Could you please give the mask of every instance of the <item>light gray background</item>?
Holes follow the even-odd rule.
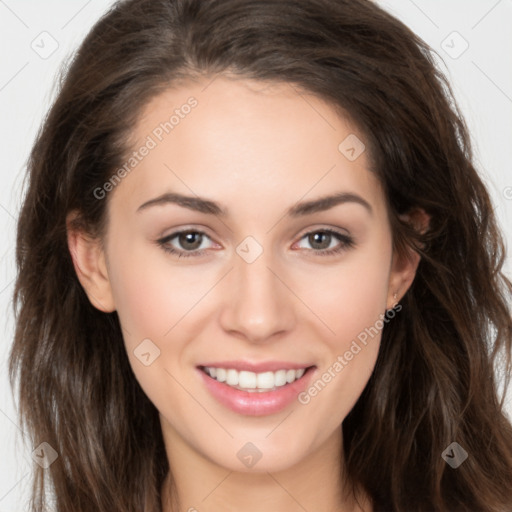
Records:
[[[55,94],[56,73],[63,62],[79,44],[90,28],[112,2],[96,0],[45,0],[0,0],[0,105],[1,109],[0,128],[0,184],[0,305],[3,321],[3,342],[0,347],[0,448],[1,452],[0,481],[0,512],[26,511],[32,448],[23,446],[7,376],[6,364],[13,333],[11,302],[15,274],[14,255],[16,218],[19,208],[26,160],[37,130]],[[498,217],[504,230],[508,247],[512,240],[512,62],[510,56],[512,52],[512,0],[380,0],[379,3],[403,21],[433,47],[444,60],[443,69],[448,73],[472,134],[477,165],[491,192]],[[512,416],[512,391],[508,396],[508,411]],[[507,273],[510,277],[510,254],[507,260]]]

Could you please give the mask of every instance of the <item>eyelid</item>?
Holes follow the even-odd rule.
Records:
[[[184,233],[193,233],[201,235],[207,238],[215,245],[221,245],[214,241],[212,236],[206,231],[202,228],[188,227],[184,227],[171,232],[168,234],[163,236],[156,240],[156,243],[160,244],[164,246],[174,239],[180,235]],[[203,253],[207,249],[200,249],[202,250],[188,251],[183,251],[184,253],[193,254]]]
[[[349,234],[347,230],[344,234],[339,228],[325,227],[315,227],[303,233],[298,237],[298,241],[294,243],[294,245],[301,242],[306,237],[312,234],[319,233],[326,233],[332,236],[338,240],[339,244],[333,248],[320,250],[310,249],[305,249],[307,253],[312,253],[316,256],[325,256],[336,255],[341,253],[356,246],[356,243],[352,235]]]
[[[351,237],[350,232],[346,229],[338,227],[327,225],[329,224],[319,224],[312,227],[305,228],[305,230],[299,232],[297,236],[298,238],[302,238],[307,235],[310,234],[322,231],[335,233],[341,235],[339,236],[344,236]]]
[[[299,242],[307,236],[316,233],[322,232],[327,233],[337,238],[341,245],[334,248],[318,250],[312,249],[304,249],[308,252],[318,255],[326,256],[340,253],[355,246],[355,241],[348,231],[341,228],[327,227],[321,226],[309,228],[297,236],[298,240],[293,245]],[[208,249],[203,249],[190,251],[175,249],[167,244],[182,233],[195,233],[206,237],[216,244],[212,238],[204,229],[190,226],[177,229],[169,234],[159,238],[156,242],[164,251],[182,257],[198,257],[208,252]]]

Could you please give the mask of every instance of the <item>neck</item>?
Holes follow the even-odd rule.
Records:
[[[350,493],[344,493],[342,489],[345,478],[341,428],[332,435],[320,448],[295,465],[282,471],[238,472],[217,465],[194,450],[178,436],[170,435],[170,431],[164,428],[164,437],[171,470],[162,486],[162,512],[233,512],[243,510],[247,512],[259,512],[263,509],[268,510],[285,510],[289,512],[304,512],[304,510],[317,510],[333,512],[370,512],[368,500],[360,501],[364,508],[360,508]]]

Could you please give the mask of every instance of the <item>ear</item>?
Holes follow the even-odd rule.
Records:
[[[72,225],[72,220],[76,217],[76,213],[73,212],[68,215],[66,222],[68,247],[70,252],[75,270],[78,278],[92,305],[99,310],[105,312],[110,312],[115,311],[115,307],[105,259],[105,255],[99,239],[91,237],[84,230],[77,228]]]
[[[407,247],[406,253],[400,255],[395,251],[393,255],[390,276],[388,286],[387,309],[390,309],[396,305],[405,294],[413,282],[421,258],[419,254],[410,247]],[[398,216],[403,220],[411,224],[413,228],[421,233],[425,233],[429,229],[430,217],[422,208],[413,208],[409,213]]]

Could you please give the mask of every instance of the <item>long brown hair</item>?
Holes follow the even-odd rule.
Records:
[[[512,285],[501,273],[505,249],[488,194],[473,165],[469,135],[449,85],[426,44],[398,20],[367,0],[127,0],[118,2],[90,31],[61,80],[59,93],[40,130],[28,163],[28,185],[18,222],[16,256],[18,272],[14,295],[15,337],[9,363],[11,386],[18,384],[19,413],[35,447],[46,441],[59,455],[47,470],[35,465],[30,511],[43,511],[51,489],[57,512],[156,512],[161,510],[161,485],[169,470],[157,411],[140,387],[128,363],[117,313],[102,313],[91,305],[74,272],[66,237],[66,215],[75,209],[80,215],[75,223],[96,237],[104,234],[107,199],[99,201],[93,191],[104,184],[127,157],[129,136],[142,109],[153,96],[181,79],[229,73],[248,78],[290,83],[323,99],[354,121],[365,135],[374,171],[384,186],[397,251],[413,246],[422,256],[414,283],[402,300],[403,311],[384,327],[380,353],[373,374],[360,398],[343,423],[344,448],[350,481],[367,490],[376,511],[512,511],[512,427],[503,410],[505,394],[500,401],[496,371],[504,371],[506,386],[511,375],[512,325],[509,307]],[[422,235],[398,216],[414,208],[422,208],[431,216],[430,229]],[[470,455],[457,469],[450,468],[440,454],[455,441]]]

